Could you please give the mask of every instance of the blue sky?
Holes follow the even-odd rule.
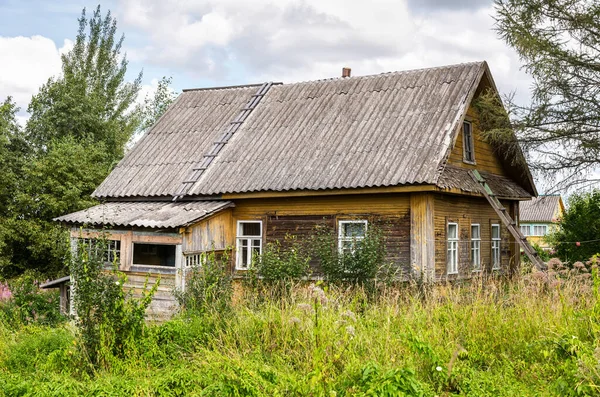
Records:
[[[112,0],[101,2],[103,13],[110,9],[117,19],[119,32],[126,34],[124,46],[129,60],[129,78],[133,79],[140,70],[144,70],[144,94],[150,93],[157,80],[164,76],[172,76],[174,89],[252,83],[270,80],[287,82],[337,77],[345,65],[351,67],[355,76],[399,70],[487,59],[500,90],[506,93],[517,91],[517,96],[526,97],[530,79],[521,69],[517,55],[501,41],[493,30],[493,8],[491,0],[372,0],[368,2],[341,0]],[[60,53],[68,50],[77,30],[77,19],[85,6],[90,14],[98,2],[80,1],[0,0],[0,100],[7,96],[13,96],[22,109],[21,118],[26,119],[25,109],[31,97],[49,77],[60,73]]]

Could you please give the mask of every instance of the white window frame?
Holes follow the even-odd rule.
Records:
[[[521,224],[520,226],[520,230],[523,235],[523,236],[528,237],[532,235],[531,232],[531,225],[529,224]],[[523,231],[526,230],[526,232]]]
[[[236,270],[245,270],[249,269],[252,262],[252,251],[253,247],[254,249],[252,240],[259,240],[259,255],[262,255],[263,241],[263,225],[261,220],[237,220],[236,237]],[[260,235],[247,236],[241,235],[242,228],[242,224],[247,224],[249,223],[260,224]],[[249,249],[245,264],[243,263],[242,246],[245,239],[246,241],[247,249]]]
[[[343,255],[343,244],[346,242],[354,242],[359,241],[364,239],[367,233],[368,229],[368,220],[338,220],[338,252]],[[344,227],[342,227],[346,224],[364,224],[365,233],[364,236],[358,236],[348,237],[343,234]],[[354,246],[351,251],[354,252]]]
[[[531,236],[540,237],[546,236],[548,233],[548,225],[542,224],[532,224],[531,227],[532,231]],[[540,234],[536,232],[536,228],[542,228],[543,230],[544,231]]]
[[[447,274],[458,274],[458,254],[459,232],[459,228],[458,223],[454,222],[448,222],[446,231],[447,233]],[[456,226],[456,237],[450,239],[450,226]]]
[[[492,224],[490,231],[491,240],[492,270],[499,270],[501,267],[501,229],[499,224]],[[493,237],[494,233],[493,232],[494,227],[498,229],[498,237]]]
[[[473,272],[481,271],[481,227],[478,223],[476,224],[471,224],[471,263],[473,267]],[[478,237],[473,237],[473,229],[475,226],[478,230]]]
[[[470,121],[464,119],[463,124],[462,132],[463,142],[463,162],[470,164],[476,164],[475,155],[474,140],[472,124]],[[467,156],[467,140],[470,148],[472,158],[470,160]],[[467,124],[469,127],[469,133],[468,140],[465,128]]]

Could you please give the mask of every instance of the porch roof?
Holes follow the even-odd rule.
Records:
[[[189,225],[226,208],[234,206],[231,201],[214,200],[210,201],[178,202],[109,202],[53,219],[59,222],[78,225],[101,226],[142,227],[151,228],[175,228]]]

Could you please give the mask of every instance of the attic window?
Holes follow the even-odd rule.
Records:
[[[472,129],[472,124],[468,121],[463,121],[463,161],[469,163],[475,163],[474,149]]]

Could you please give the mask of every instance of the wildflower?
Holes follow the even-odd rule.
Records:
[[[355,337],[355,328],[352,326],[350,325],[346,327],[346,331],[349,335],[353,337],[354,335]]]
[[[297,317],[291,317],[289,321],[291,323],[289,324],[295,325],[299,325],[301,322],[301,320]]]
[[[441,366],[437,366],[436,369],[436,371],[441,372],[442,371],[442,367]]]
[[[355,322],[356,322],[356,316],[351,310],[347,310],[341,314],[342,317],[347,318],[352,321]]]
[[[312,310],[312,306],[306,303],[301,303],[299,304],[298,305],[298,309],[299,309],[306,313],[310,313]]]
[[[118,286],[121,284],[119,283],[121,282],[117,281],[114,283]]]
[[[578,269],[580,270],[585,268],[585,266],[582,262],[578,261],[573,264],[573,268]]]
[[[559,258],[551,258],[547,263],[548,268],[551,269],[560,269],[564,266]]]

